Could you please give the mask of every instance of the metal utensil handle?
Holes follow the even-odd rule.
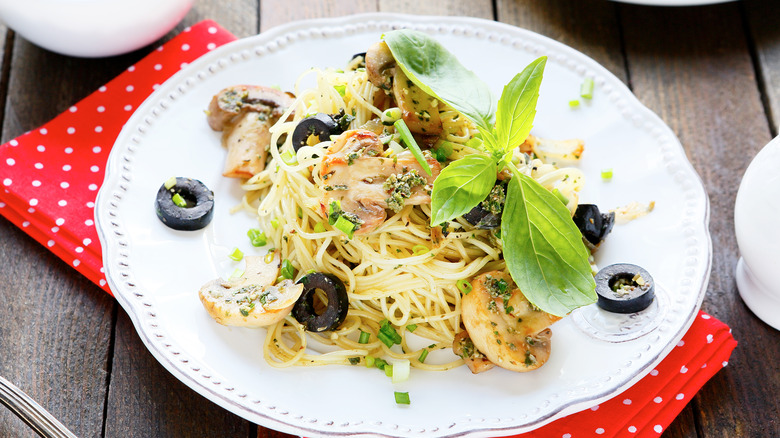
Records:
[[[45,438],[78,438],[42,407],[21,390],[7,380],[0,376],[0,403],[6,406],[41,436]]]

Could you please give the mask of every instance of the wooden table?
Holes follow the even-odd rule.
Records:
[[[482,17],[524,27],[563,42],[593,57],[629,85],[635,94],[677,133],[711,198],[712,273],[703,309],[731,326],[739,344],[729,364],[706,385],[662,436],[668,437],[780,437],[780,334],[756,318],[740,300],[733,276],[738,254],[733,228],[733,206],[740,179],[751,158],[777,133],[780,115],[780,12],[774,0],[749,0],[710,6],[671,8],[625,5],[602,0],[319,0],[196,0],[193,8],[168,39],[188,25],[210,17],[241,38],[293,20],[377,11]],[[145,349],[125,312],[106,294],[5,219],[0,219],[0,374],[21,387],[80,437],[273,437],[288,436],[250,423],[214,405],[175,379]],[[61,56],[41,49],[2,27],[2,67],[0,79],[0,113],[3,143],[48,121],[150,52],[153,47],[109,59],[79,59]],[[26,437],[35,435],[8,410],[0,409],[0,437]]]

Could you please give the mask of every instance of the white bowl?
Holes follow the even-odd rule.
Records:
[[[127,53],[154,42],[174,27],[184,16],[191,7],[193,0],[0,0],[0,20],[20,35],[38,46],[61,54],[80,57],[103,57]]]
[[[734,216],[736,236],[741,256],[737,266],[736,277],[738,288],[743,300],[753,313],[775,329],[780,330],[780,282],[778,282],[778,262],[780,258],[780,171],[780,137],[776,137],[759,152],[748,167],[742,180],[736,199]]]

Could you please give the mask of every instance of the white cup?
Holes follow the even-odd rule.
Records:
[[[0,20],[17,33],[36,45],[61,54],[80,57],[103,57],[127,53],[154,42],[177,25],[191,7],[193,0],[0,0]]]
[[[736,198],[734,215],[736,236],[741,255],[736,272],[737,285],[743,300],[755,315],[774,328],[780,331],[780,251],[780,137],[776,137],[759,152],[748,167],[743,178]]]

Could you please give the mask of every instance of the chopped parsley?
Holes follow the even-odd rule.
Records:
[[[410,198],[412,194],[412,189],[418,186],[423,186],[427,184],[427,180],[419,175],[418,171],[413,169],[409,171],[399,174],[392,174],[387,178],[383,184],[383,189],[386,190],[389,196],[386,200],[388,207],[397,214],[403,207],[406,199]]]

